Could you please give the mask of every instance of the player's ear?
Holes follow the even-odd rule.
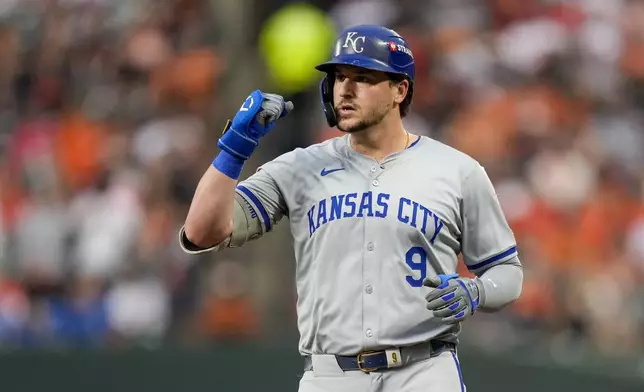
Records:
[[[404,79],[395,83],[394,84],[395,92],[394,101],[399,105],[404,101],[407,94],[408,94],[409,88],[409,81],[406,79]]]

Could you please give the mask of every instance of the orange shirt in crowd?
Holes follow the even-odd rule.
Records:
[[[198,319],[200,331],[213,338],[245,338],[257,336],[259,333],[259,318],[252,304],[251,298],[247,296],[241,296],[239,297],[227,298],[211,297],[207,299],[204,307]]]

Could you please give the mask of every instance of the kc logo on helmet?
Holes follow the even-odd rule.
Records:
[[[359,53],[363,52],[364,48],[364,44],[366,40],[366,36],[361,36],[355,37],[358,32],[348,32],[344,43],[343,48],[349,48],[349,44],[355,53]]]

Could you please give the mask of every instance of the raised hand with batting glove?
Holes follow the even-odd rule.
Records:
[[[277,120],[287,115],[294,107],[293,103],[276,94],[264,93],[259,90],[254,90],[246,99],[233,119],[227,123],[223,134],[217,144],[226,154],[218,155],[213,164],[219,171],[236,180],[241,172],[243,164],[249,158],[259,144],[259,140],[267,134],[274,126]]]
[[[434,289],[426,296],[427,304],[427,309],[432,310],[434,316],[446,324],[455,324],[474,314],[478,307],[480,298],[480,289],[478,284],[474,280],[454,274],[441,274],[426,279],[423,283],[424,286],[429,287]]]

